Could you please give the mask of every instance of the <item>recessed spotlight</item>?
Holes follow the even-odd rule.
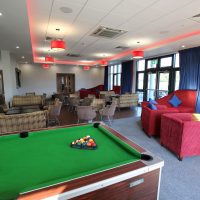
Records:
[[[183,48],[185,48],[185,45],[180,46]]]
[[[72,9],[68,7],[62,7],[60,8],[61,12],[66,13],[72,13]]]
[[[24,59],[26,57],[23,56],[20,58]]]
[[[0,11],[0,16],[2,16],[3,15]]]
[[[21,47],[17,46],[15,47],[18,49]]]

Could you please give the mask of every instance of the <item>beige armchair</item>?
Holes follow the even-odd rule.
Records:
[[[76,97],[71,97],[68,99],[69,103],[69,111],[73,111],[76,110],[77,106],[79,106],[80,102],[80,99]]]
[[[115,93],[114,91],[100,91],[100,98],[104,99],[109,97],[116,94]]]
[[[133,93],[131,94],[124,94],[117,97],[119,98],[116,98],[117,102],[117,108],[120,108],[118,109],[126,107],[137,106],[138,104],[138,94]]]
[[[116,100],[115,102],[114,100],[111,105],[107,105],[107,106],[100,110],[99,111],[101,117],[101,121],[103,121],[103,117],[107,117],[110,125],[111,125],[111,118],[113,121],[113,116],[114,116],[117,104]]]
[[[51,122],[55,122],[53,123],[60,125],[60,122],[58,117],[59,117],[62,105],[62,102],[58,100],[56,101],[55,101],[54,105],[49,106],[48,111],[48,118],[47,122],[49,126],[51,123]]]
[[[97,111],[103,108],[105,104],[105,99],[93,99],[92,103],[91,104],[92,107]]]
[[[96,111],[92,108],[94,107],[88,106],[79,106],[78,105],[77,110],[78,124],[81,120],[91,122],[96,116]]]

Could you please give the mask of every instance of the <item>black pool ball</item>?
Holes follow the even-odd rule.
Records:
[[[21,132],[20,134],[20,138],[24,138],[28,137],[28,132]]]

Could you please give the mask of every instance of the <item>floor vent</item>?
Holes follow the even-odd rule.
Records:
[[[106,38],[115,38],[127,32],[128,31],[123,30],[115,29],[107,27],[101,26],[100,26],[90,35],[92,36]]]

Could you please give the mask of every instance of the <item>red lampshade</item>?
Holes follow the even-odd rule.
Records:
[[[138,58],[143,58],[144,56],[144,51],[133,51],[132,55],[133,53],[133,58],[140,59]]]
[[[60,51],[65,50],[66,46],[65,42],[61,40],[52,40],[51,43],[51,49],[56,51]]]
[[[107,66],[108,64],[109,63],[105,60],[100,60],[99,62],[101,66]]]
[[[51,66],[49,64],[43,63],[42,66],[44,69],[47,69]]]
[[[45,58],[45,62],[52,63],[54,62],[54,58],[50,56],[46,56]]]
[[[90,66],[85,66],[84,65],[83,70],[87,71],[90,70]]]

